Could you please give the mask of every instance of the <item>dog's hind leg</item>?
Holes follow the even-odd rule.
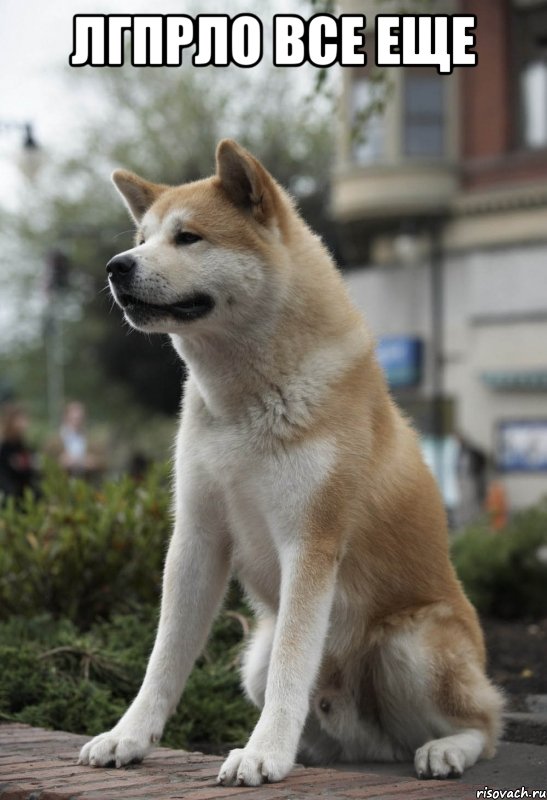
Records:
[[[459,777],[469,767],[482,757],[490,758],[494,755],[501,728],[503,704],[502,696],[488,680],[481,665],[471,659],[467,662],[453,648],[452,652],[440,653],[432,682],[432,696],[435,703],[435,709],[451,732],[438,738],[432,738],[416,750],[414,763],[418,777],[431,778]]]
[[[470,728],[453,735],[429,741],[416,751],[414,763],[418,778],[436,778],[459,777],[467,767],[472,766],[484,753],[487,743],[487,737],[484,731],[474,728]]]
[[[268,672],[275,631],[275,616],[263,616],[259,619],[250,641],[244,653],[241,672],[244,691],[253,704],[261,709],[264,704]]]
[[[434,606],[412,615],[385,638],[380,646],[375,683],[380,704],[382,724],[394,738],[415,751],[415,769],[420,778],[446,778],[460,775],[481,757],[490,757],[494,754],[501,727],[502,697],[489,681],[484,671],[484,653],[481,633],[473,611],[463,599],[456,604],[457,612],[447,606]]]

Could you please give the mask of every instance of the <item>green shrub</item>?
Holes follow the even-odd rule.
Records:
[[[139,485],[127,478],[106,482],[99,490],[82,481],[69,479],[56,466],[48,465],[40,498],[28,493],[21,505],[10,502],[0,510],[0,718],[93,735],[111,727],[125,710],[140,686],[155,636],[163,562],[171,528],[169,480],[166,467],[155,468]],[[257,714],[241,693],[237,667],[238,655],[248,612],[235,583],[229,590],[225,610],[216,621],[208,645],[191,673],[180,708],[167,726],[163,742],[174,747],[196,747],[217,752],[244,742]]]
[[[129,615],[116,615],[109,621],[98,622],[83,634],[70,622],[46,616],[30,619],[15,618],[0,625],[0,719],[16,720],[34,725],[94,735],[111,727],[119,718],[139,688],[153,642],[156,624],[156,612],[150,607],[141,607]],[[237,664],[243,629],[235,617],[224,611],[215,623],[209,644],[190,676],[180,707],[167,726],[163,742],[174,747],[221,751],[244,742],[256,719],[256,712],[241,694]]]
[[[0,620],[14,615],[34,616],[45,611],[56,617],[66,617],[84,629],[97,618],[106,617],[114,610],[121,612],[140,602],[156,604],[159,600],[162,568],[171,527],[169,482],[166,466],[152,469],[142,484],[136,484],[128,478],[106,482],[98,489],[81,480],[68,479],[58,467],[48,465],[40,498],[28,493],[20,505],[10,500],[0,511]]]
[[[459,576],[470,599],[482,614],[503,618],[518,618],[531,619],[544,617],[547,613],[547,564],[539,556],[540,548],[547,546],[547,499],[536,506],[516,514],[506,528],[499,532],[492,531],[485,525],[473,526],[455,537],[452,550],[453,560]]]

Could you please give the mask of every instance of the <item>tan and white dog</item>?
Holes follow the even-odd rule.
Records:
[[[500,730],[502,700],[485,675],[485,650],[476,614],[465,597],[450,562],[444,510],[434,480],[422,460],[415,433],[391,400],[368,332],[325,248],[297,213],[290,198],[252,155],[229,139],[219,144],[215,176],[176,188],[150,183],[124,170],[115,171],[113,178],[138,226],[136,246],[112,259],[107,268],[111,289],[128,322],[140,331],[167,332],[189,371],[176,454],[176,522],[166,561],[160,623],[144,681],[134,702],[113,729],[94,738],[81,750],[80,763],[100,766],[140,760],[159,739],[206,638],[232,572],[241,580],[259,619],[244,658],[243,681],[247,696],[263,710],[245,748],[232,751],[219,772],[219,783],[253,785],[284,778],[298,757],[308,762],[414,759],[417,775],[427,778],[459,775],[480,757],[493,755]]]

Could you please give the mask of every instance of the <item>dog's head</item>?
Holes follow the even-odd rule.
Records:
[[[283,262],[283,231],[288,215],[289,199],[262,165],[247,151],[231,140],[223,140],[217,148],[217,173],[209,178],[175,187],[151,183],[126,170],[115,170],[113,179],[138,227],[134,247],[114,257],[107,265],[109,284],[116,301],[122,308],[129,323],[139,330],[180,334],[221,329],[244,322],[266,312],[265,303],[274,304],[280,291],[279,269]],[[275,262],[276,270],[270,268]]]

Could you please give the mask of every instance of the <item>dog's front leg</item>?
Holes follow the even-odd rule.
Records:
[[[177,521],[166,559],[160,620],[155,643],[141,689],[130,707],[113,729],[96,737],[81,749],[79,763],[100,766],[114,764],[118,766],[142,759],[152,745],[159,740],[168,717],[175,709],[194,662],[205,643],[214,614],[224,593],[230,568],[229,548],[220,519],[216,518],[219,507],[218,498],[208,496],[200,486],[200,491],[186,493],[187,501],[182,509],[177,511]]]
[[[320,663],[327,631],[334,590],[337,564],[335,552],[323,543],[319,546],[308,541],[292,547],[283,554],[280,604],[268,674],[264,707],[260,718],[245,748],[232,751],[220,770],[218,781],[224,784],[257,785],[265,781],[278,781],[285,777],[293,765],[309,706],[309,697]]]

